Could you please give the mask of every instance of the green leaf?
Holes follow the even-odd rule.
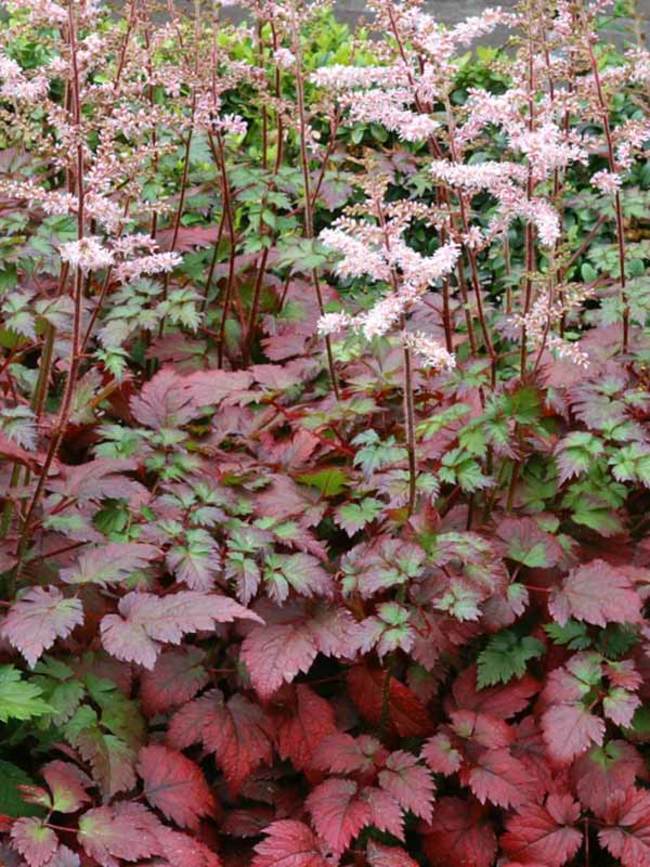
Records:
[[[19,786],[34,786],[34,780],[18,766],[0,759],[0,814],[16,818],[24,816],[37,816],[42,815],[46,812],[37,805],[26,803],[22,798]]]
[[[477,683],[480,689],[500,683],[507,683],[514,677],[522,677],[526,672],[527,662],[531,659],[540,657],[544,652],[544,645],[532,636],[518,637],[511,630],[506,630],[491,637],[486,648],[478,655],[478,668]]]
[[[588,634],[588,628],[585,623],[572,620],[568,620],[565,624],[551,623],[544,625],[544,630],[549,636],[555,644],[566,646],[570,649],[577,650],[583,650],[591,646],[591,640]]]
[[[22,680],[21,673],[12,665],[0,666],[0,722],[6,722],[10,719],[25,720],[51,712],[52,708],[41,698],[42,692],[38,686]]]
[[[471,411],[471,407],[467,404],[463,403],[457,403],[419,423],[416,430],[419,436],[424,439],[431,438],[443,428],[461,419]]]
[[[364,498],[360,503],[347,503],[337,508],[335,514],[335,521],[338,526],[342,527],[349,536],[353,536],[356,532],[377,518],[385,506],[382,502],[373,498]]]
[[[395,438],[391,436],[384,440],[380,439],[379,434],[373,430],[368,430],[358,435],[352,440],[352,444],[361,447],[357,452],[354,459],[355,466],[360,466],[366,475],[370,475],[375,471],[399,462],[405,460],[407,455],[406,449],[398,445]]]
[[[639,482],[646,487],[650,487],[650,448],[635,441],[629,445],[616,449],[609,461],[614,477],[621,482]]]
[[[347,473],[344,470],[334,467],[303,474],[298,477],[298,481],[317,488],[323,497],[333,497],[339,495],[344,489],[349,481]]]

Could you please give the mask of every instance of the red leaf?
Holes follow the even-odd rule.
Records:
[[[28,590],[14,603],[0,629],[0,634],[22,653],[30,666],[34,665],[45,650],[51,647],[58,638],[66,638],[76,626],[81,625],[84,620],[82,603],[79,598],[66,599],[56,587],[45,587],[37,586]]]
[[[194,591],[182,591],[168,596],[160,597],[150,593],[132,592],[121,599],[118,607],[119,613],[106,615],[101,622],[102,642],[106,650],[118,659],[135,662],[149,669],[153,669],[161,649],[161,641],[178,645],[185,634],[202,630],[214,631],[216,623],[230,622],[237,618],[261,621],[258,616],[226,596]]]
[[[385,790],[374,787],[365,787],[362,793],[362,798],[368,803],[371,812],[370,823],[381,831],[391,834],[400,840],[404,841],[404,820],[402,810],[395,798]]]
[[[549,705],[542,715],[542,733],[551,757],[560,763],[567,763],[594,744],[602,744],[605,728],[604,720],[590,713],[590,697],[592,690],[600,685],[602,677],[602,656],[593,652],[575,653],[564,666],[553,670],[548,677],[542,700]]]
[[[388,682],[387,722],[400,737],[423,737],[429,734],[433,725],[426,708],[413,692],[402,683],[378,668],[371,668],[365,665],[356,665],[348,671],[348,684],[350,696],[364,718],[374,725],[378,725],[382,719],[384,707],[384,688],[386,679]]]
[[[370,839],[366,850],[366,854],[370,867],[418,867],[417,863],[400,847],[386,846]]]
[[[378,764],[377,758],[383,759],[385,752],[380,742],[370,735],[362,735],[356,738],[343,732],[338,732],[325,738],[316,748],[313,755],[311,766],[317,769],[329,771],[333,773],[368,773]]]
[[[194,372],[184,379],[184,387],[197,406],[207,406],[217,404],[227,398],[236,398],[238,394],[246,392],[251,386],[253,382],[253,377],[249,371],[206,370]]]
[[[128,477],[124,473],[137,469],[138,463],[132,459],[100,458],[77,465],[61,465],[61,478],[48,482],[48,489],[68,498],[79,500],[96,501],[107,498],[121,498],[130,499],[137,497],[147,496],[147,489],[138,482]]]
[[[462,757],[460,753],[453,745],[448,736],[444,733],[440,733],[435,735],[426,742],[422,750],[422,757],[434,773],[440,773],[445,775],[449,775],[458,771],[462,764]]]
[[[358,797],[357,784],[348,780],[331,778],[316,787],[307,798],[305,804],[312,817],[313,823],[319,835],[331,848],[336,854],[342,854],[352,840],[372,819],[370,807],[367,802]]]
[[[486,812],[480,804],[451,797],[441,799],[437,804],[432,820],[423,837],[423,846],[431,867],[488,867],[492,867],[497,849],[496,837],[486,817]]]
[[[647,867],[650,863],[650,791],[632,788],[624,792],[618,792],[611,797],[602,818],[608,827],[602,828],[598,834],[599,840],[615,858],[620,860],[622,867]]]
[[[219,857],[205,845],[193,837],[171,829],[161,827],[157,835],[160,842],[161,851],[170,867],[222,867],[222,863]]]
[[[56,851],[58,844],[57,836],[53,830],[45,826],[43,820],[35,817],[17,819],[13,824],[10,834],[14,847],[23,856],[30,867],[40,867],[50,861]]]
[[[393,752],[387,759],[385,769],[379,773],[379,785],[394,797],[402,808],[427,821],[431,819],[435,787],[429,771],[419,763],[415,756],[403,751]]]
[[[186,386],[186,381],[170,367],[163,367],[152,379],[143,386],[140,394],[131,398],[130,407],[137,422],[154,430],[179,428],[198,415],[198,405],[194,400],[191,392]]]
[[[235,795],[254,769],[263,763],[271,763],[272,753],[269,723],[261,709],[240,695],[234,695],[225,704],[220,690],[212,690],[184,707],[172,718],[168,732],[169,743],[180,750],[200,741],[207,751],[215,754],[216,762],[222,769],[232,791]]]
[[[457,708],[471,710],[490,715],[496,718],[508,719],[521,711],[528,706],[529,699],[539,691],[541,685],[528,674],[518,680],[514,680],[503,686],[498,686],[478,690],[476,675],[476,666],[471,666],[461,673],[456,679],[452,687],[453,700]]]
[[[488,801],[501,807],[517,807],[531,800],[540,793],[536,782],[524,764],[514,757],[505,749],[490,749],[484,751],[478,758],[475,765],[465,774],[461,775],[461,780],[466,776],[471,790],[481,803]]]
[[[326,859],[315,836],[309,828],[301,822],[289,820],[282,820],[271,823],[266,830],[267,837],[255,847],[255,856],[252,863],[252,867],[332,867],[332,862]]]
[[[570,795],[557,795],[551,794],[544,805],[528,804],[506,823],[507,831],[501,838],[501,845],[508,855],[514,860],[524,864],[540,862],[551,867],[560,867],[575,856],[582,842],[582,833],[573,826],[580,819],[580,808]]]
[[[133,573],[146,567],[150,561],[159,555],[158,549],[152,545],[137,543],[112,543],[87,551],[80,555],[74,567],[60,571],[60,579],[69,584],[82,584],[93,583],[103,587],[110,583],[114,583],[122,581]]]
[[[200,768],[181,753],[161,745],[153,745],[142,748],[139,754],[138,772],[143,779],[145,795],[150,804],[160,810],[166,817],[182,827],[197,828],[201,817],[212,814],[215,807],[214,797],[207,784]]]
[[[608,800],[612,795],[622,792],[633,787],[636,777],[646,777],[645,761],[633,746],[622,740],[609,741],[604,747],[595,747],[575,760],[572,770],[572,775],[579,798],[584,806],[600,815],[605,811]]]
[[[152,671],[144,671],[140,683],[140,695],[143,712],[150,717],[167,711],[176,706],[184,704],[194,697],[198,691],[208,683],[209,677],[203,665],[205,654],[197,648],[189,648],[170,649],[161,653]]]
[[[278,752],[283,759],[289,759],[297,770],[309,768],[314,751],[324,738],[336,731],[335,717],[333,709],[329,702],[319,696],[306,685],[300,684],[295,689],[295,704],[285,712],[273,712],[272,716],[276,728],[275,739]]]
[[[85,803],[91,800],[86,791],[92,784],[91,779],[73,764],[58,760],[45,764],[41,770],[41,774],[46,781],[52,795],[52,807],[54,811],[62,813],[74,813]]]
[[[572,571],[564,580],[561,588],[552,594],[549,601],[549,611],[556,621],[564,625],[570,617],[603,627],[609,622],[622,623],[635,623],[641,621],[641,600],[627,575],[621,570],[615,568],[603,560],[595,560]]]
[[[179,226],[177,231],[173,228],[157,230],[156,237],[161,249],[167,249],[175,234],[175,241],[174,250],[177,252],[185,252],[195,247],[201,248],[210,246],[216,242],[220,234],[220,227],[216,224],[203,226]]]
[[[130,862],[148,858],[153,855],[162,854],[159,834],[162,826],[154,814],[141,804],[126,802],[120,802],[110,806],[104,806],[87,811],[79,820],[78,840],[90,858],[94,859],[103,867],[120,867],[118,859],[123,859]]]
[[[460,737],[469,740],[482,747],[492,750],[508,747],[514,741],[514,732],[510,726],[502,720],[487,714],[463,710],[450,713],[453,731]]]
[[[308,671],[318,652],[317,644],[307,622],[300,620],[292,622],[272,624],[253,629],[244,640],[241,651],[241,656],[249,671],[252,683],[261,698],[268,699],[285,682],[290,683],[299,673]]]
[[[551,757],[560,763],[569,763],[577,756],[584,752],[594,744],[601,745],[605,731],[605,724],[602,719],[593,715],[579,703],[555,705],[546,710],[542,718],[543,735]]]
[[[39,472],[43,468],[47,455],[41,452],[37,453],[31,453],[22,448],[7,436],[4,432],[0,431],[0,456],[11,461],[16,462],[28,467],[35,472]],[[50,474],[58,472],[60,468],[59,460],[55,460],[50,470]]]

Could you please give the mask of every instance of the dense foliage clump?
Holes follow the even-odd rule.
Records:
[[[650,591],[650,291],[648,55],[620,25],[633,8],[603,0],[525,0],[446,29],[416,1],[371,0],[371,31],[348,32],[320,2],[247,0],[244,25],[228,25],[218,5],[197,0],[191,12],[130,0],[116,12],[90,0],[12,0],[4,10],[0,43],[0,429],[2,618],[0,622],[0,863],[15,867],[418,867],[650,865],[650,797],[646,762],[650,737],[650,627],[644,613]]]

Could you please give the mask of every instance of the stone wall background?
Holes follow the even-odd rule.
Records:
[[[487,7],[500,5],[504,8],[513,7],[518,0],[472,0],[429,0],[423,5],[426,9],[434,14],[439,20],[448,24],[455,24],[472,15],[478,14]],[[367,7],[365,0],[335,0],[336,13],[339,18],[352,24],[359,20],[366,13]],[[646,41],[650,41],[650,0],[636,0],[637,13],[642,19],[641,25],[643,29]],[[233,6],[223,11],[235,18],[239,17]]]

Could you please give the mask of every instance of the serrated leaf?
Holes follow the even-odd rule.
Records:
[[[165,746],[154,744],[143,748],[140,752],[137,769],[143,780],[145,797],[150,804],[161,811],[166,817],[182,827],[197,828],[201,817],[212,814],[215,807],[215,801],[199,766],[180,753]]]
[[[508,682],[515,677],[519,678],[525,674],[528,661],[537,658],[543,654],[545,648],[541,642],[530,636],[519,637],[509,630],[500,633],[490,638],[486,647],[478,656],[477,664],[478,670],[477,681],[479,688]]]
[[[81,600],[77,598],[68,599],[55,587],[38,587],[28,589],[12,606],[0,629],[0,634],[22,653],[29,665],[33,667],[44,651],[53,645],[58,638],[66,638],[75,627],[83,623],[84,618]]]
[[[13,665],[2,665],[0,669],[0,722],[6,722],[10,719],[25,720],[51,712],[52,708],[41,698],[42,692],[39,687],[22,679],[21,674]]]

